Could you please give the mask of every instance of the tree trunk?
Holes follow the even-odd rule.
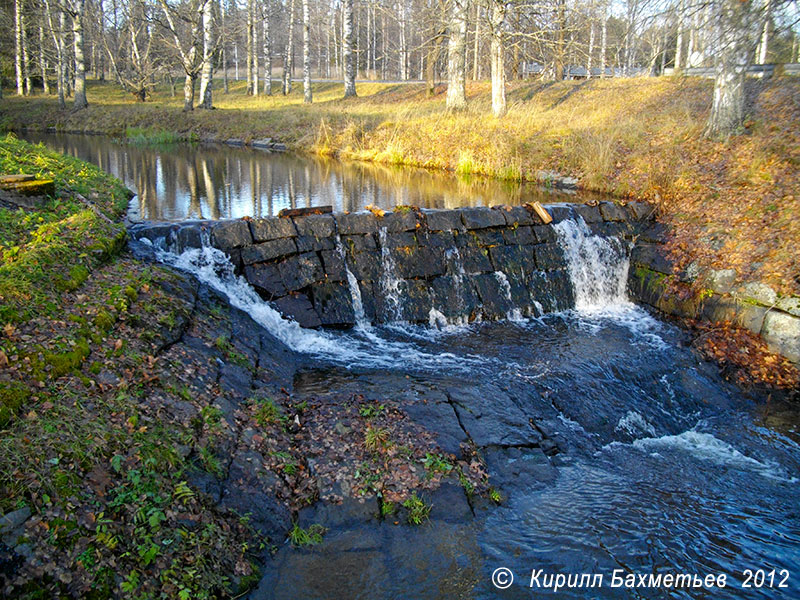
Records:
[[[465,82],[466,74],[466,42],[467,20],[467,0],[453,0],[449,25],[448,60],[448,86],[446,100],[446,106],[448,110],[460,110],[466,108]]]
[[[252,96],[258,96],[259,94],[259,40],[258,24],[256,20],[257,14],[257,9],[254,2],[253,11],[253,25],[251,33],[252,38],[251,42],[252,56],[251,66],[252,70],[251,78],[252,84]]]
[[[48,77],[48,66],[45,54],[45,37],[43,21],[39,24],[39,59],[40,73],[42,78],[43,92],[46,95],[51,95]]]
[[[74,100],[73,105],[75,109],[82,109],[88,106],[85,90],[85,70],[83,40],[83,16],[85,8],[85,0],[74,0],[73,15],[73,42],[75,63],[74,92]]]
[[[272,59],[271,54],[272,42],[271,38],[270,13],[269,4],[265,8],[265,13],[263,21],[263,46],[265,73],[264,78],[264,93],[268,96],[272,96],[272,87],[271,83],[272,77]]]
[[[16,84],[17,96],[24,96],[24,88],[22,62],[23,44],[22,9],[22,0],[15,0],[15,62]]]
[[[555,80],[560,81],[564,79],[564,72],[565,66],[564,62],[565,56],[565,41],[564,37],[566,26],[565,0],[557,0],[557,35],[555,57],[554,64]]]
[[[311,73],[310,37],[310,31],[309,0],[303,0],[302,4],[303,16],[303,75],[304,103],[312,104]]]
[[[595,36],[595,24],[593,19],[590,25],[590,36],[588,49],[587,64],[587,78],[591,78],[592,62],[594,50]]]
[[[188,73],[185,75],[184,90],[184,104],[183,111],[186,112],[192,111],[194,107],[195,83],[196,76]]]
[[[605,79],[606,75],[606,65],[607,43],[607,25],[608,17],[606,12],[604,11],[602,28],[601,39],[600,66],[600,77]]]
[[[472,80],[476,82],[479,78],[479,65],[480,43],[480,39],[481,33],[480,29],[481,21],[481,9],[480,4],[476,2],[475,5],[475,29],[473,53]]]
[[[354,53],[353,8],[353,0],[343,0],[343,5],[344,11],[343,18],[344,24],[343,47],[344,77],[344,97],[356,97]]]
[[[684,7],[684,0],[681,0],[677,17],[677,32],[676,47],[674,63],[674,70],[676,73],[680,71],[682,67],[682,57],[683,35]]]
[[[746,72],[754,53],[758,35],[757,30],[760,21],[759,12],[754,5],[755,0],[721,0],[717,9],[718,43],[716,54],[716,73],[712,108],[705,132],[706,136],[713,139],[724,139],[740,130],[745,116],[745,82]]]
[[[213,77],[213,0],[205,0],[202,9],[203,43],[203,60],[201,72],[200,99],[199,107],[205,109],[213,109],[212,97]]]
[[[764,0],[763,22],[763,26],[759,49],[758,63],[763,65],[767,63],[768,48],[769,42],[769,31],[771,7],[771,0]]]
[[[295,0],[291,0],[290,7],[289,18],[288,37],[284,57],[283,80],[283,94],[287,95],[291,93],[292,83],[291,79],[293,68],[293,59],[292,44],[294,21],[294,14]]]
[[[253,47],[254,11],[254,0],[248,0],[247,7],[246,36],[246,91],[247,95],[253,94],[252,67],[252,63],[255,51]],[[238,81],[238,57],[237,60],[237,72],[236,76]]]
[[[505,0],[493,0],[490,24],[491,24],[491,44],[490,48],[491,58],[492,102],[492,112],[497,117],[503,116],[506,112],[505,68],[504,63],[504,50],[503,29],[506,13]]]

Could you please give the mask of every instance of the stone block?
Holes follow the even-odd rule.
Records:
[[[378,221],[379,227],[384,227],[387,231],[391,233],[413,231],[417,230],[417,217],[416,212],[412,210],[407,211],[387,213]]]
[[[327,250],[320,253],[322,261],[324,273],[328,281],[335,282],[346,281],[346,273],[344,260],[337,250]]]
[[[459,277],[448,275],[435,278],[429,283],[433,298],[433,306],[448,318],[468,317],[472,315],[480,304],[480,300],[472,286],[470,279],[466,276]]]
[[[309,298],[303,294],[294,293],[274,301],[273,303],[278,311],[286,318],[294,320],[302,327],[307,328],[313,328],[320,327],[322,323]]]
[[[777,300],[776,307],[794,316],[800,317],[800,297],[794,296],[787,296]]]
[[[530,245],[536,243],[536,238],[530,226],[519,226],[521,227],[505,229],[503,232],[506,244],[513,245]]]
[[[403,232],[387,233],[385,236],[385,243],[388,248],[392,249],[415,246],[417,245],[417,240],[415,234],[411,232],[407,232]]]
[[[484,315],[491,320],[497,320],[504,319],[509,311],[515,308],[511,300],[507,297],[499,278],[493,273],[485,273],[470,276],[481,302],[481,309]]]
[[[508,226],[515,226],[532,225],[534,221],[528,209],[523,206],[513,206],[511,207],[500,207],[495,209],[498,210],[502,213]]]
[[[703,318],[709,321],[716,322],[729,321],[758,335],[762,328],[767,308],[748,303],[738,302],[735,298],[727,296],[720,296],[716,294],[704,300],[702,311]]]
[[[643,202],[634,201],[627,204],[627,209],[630,216],[635,220],[640,221],[648,218],[652,218],[655,214],[655,207]]]
[[[800,364],[800,318],[781,311],[771,310],[766,313],[761,334],[771,350],[779,353],[795,363]]]
[[[571,206],[561,205],[548,205],[544,207],[551,216],[553,220],[553,224],[555,224],[565,220],[574,219],[575,214],[574,213]]]
[[[558,244],[552,243],[548,244],[540,244],[533,247],[534,251],[536,264],[539,269],[547,271],[564,268],[568,265],[562,248]]]
[[[710,269],[705,275],[703,283],[704,286],[719,294],[725,294],[730,292],[736,279],[736,271],[733,269],[722,269],[720,270]]]
[[[422,280],[406,280],[404,288],[404,292],[401,303],[403,319],[407,321],[415,322],[419,323],[428,322],[431,309],[433,305],[431,294],[428,283]]]
[[[467,229],[481,229],[491,227],[498,227],[506,224],[505,218],[501,211],[496,211],[483,207],[476,207],[472,208],[465,208],[460,210],[462,221],[464,225]]]
[[[399,276],[404,279],[408,279],[421,277],[425,278],[445,274],[445,268],[444,253],[439,249],[435,249],[417,246],[394,249],[391,251]]]
[[[498,246],[489,249],[489,254],[494,271],[500,271],[508,274],[512,273],[522,275],[533,271],[536,267],[532,246]]]
[[[503,230],[499,229],[482,229],[470,232],[476,239],[479,246],[486,247],[504,245],[505,241],[503,234]]]
[[[183,225],[175,233],[175,237],[179,251],[183,251],[189,248],[202,248],[202,231],[204,227],[198,224],[192,224],[190,225]]]
[[[641,243],[635,245],[631,253],[631,264],[640,266],[665,274],[672,274],[673,270],[673,263],[664,253],[660,245]]]
[[[351,261],[351,269],[357,280],[378,281],[382,272],[381,261],[380,254],[376,251],[355,251],[350,255]]]
[[[278,258],[297,253],[297,247],[294,240],[290,238],[283,238],[244,247],[241,252],[242,262],[246,265],[250,265],[256,263],[270,261]]]
[[[275,217],[252,219],[249,224],[254,242],[262,242],[282,238],[293,237],[297,235],[296,227],[290,218]]]
[[[450,231],[442,231],[430,232],[418,233],[417,232],[416,237],[419,244],[425,246],[432,248],[452,248],[455,244],[454,234]]]
[[[297,245],[298,252],[304,252],[328,250],[333,250],[335,247],[335,240],[331,237],[304,236],[306,235],[295,238],[294,239]]]
[[[323,326],[349,327],[355,324],[355,318],[350,291],[347,283],[329,282],[312,284],[311,293],[314,307]]]
[[[318,256],[314,253],[306,253],[291,257],[278,264],[280,275],[283,282],[287,290],[291,292],[304,288],[315,282],[322,280],[324,276],[323,268]]]
[[[669,229],[665,224],[658,222],[653,222],[640,233],[639,240],[642,242],[658,244],[666,243],[668,239]]]
[[[456,210],[424,210],[423,214],[428,227],[432,231],[464,231],[464,226],[461,217],[460,211]]]
[[[777,294],[774,289],[767,285],[759,282],[749,282],[738,287],[733,293],[735,297],[746,302],[750,302],[755,303],[769,307],[776,305],[778,301]]]
[[[538,243],[549,243],[557,241],[557,235],[552,225],[538,225],[531,227]]]
[[[625,208],[612,202],[605,201],[600,203],[599,207],[603,220],[608,221],[625,221],[627,218],[627,214]]]
[[[288,292],[281,278],[280,272],[277,265],[273,264],[258,264],[244,267],[244,274],[246,279],[260,294],[268,299],[272,299],[286,295]]]
[[[338,232],[342,235],[346,235],[372,233],[376,233],[378,230],[377,218],[370,212],[355,212],[357,213],[341,214],[335,216]]]
[[[587,223],[595,223],[603,221],[599,206],[591,206],[583,204],[576,204],[574,207],[574,211]]]
[[[465,273],[482,273],[489,272],[494,270],[490,260],[488,250],[480,248],[460,248],[461,260]]]
[[[350,251],[359,250],[359,251],[366,250],[373,250],[377,248],[377,243],[373,234],[358,234],[354,235],[346,235],[341,238],[344,247]]]
[[[212,228],[211,238],[211,242],[213,246],[221,250],[226,251],[235,248],[239,248],[250,245],[253,241],[249,227],[247,222],[243,220],[220,221]]]
[[[324,214],[322,215],[312,215],[301,217],[296,217],[293,219],[298,235],[308,235],[320,238],[334,236],[336,232],[336,223],[332,214]]]

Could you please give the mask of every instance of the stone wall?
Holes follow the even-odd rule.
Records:
[[[236,220],[134,225],[130,230],[133,237],[164,241],[173,251],[200,246],[202,238],[229,255],[238,272],[266,299],[271,301],[284,315],[298,321],[304,327],[352,327],[359,319],[359,303],[365,321],[376,323],[400,320],[415,322],[501,319],[514,314],[534,315],[573,307],[575,297],[553,224],[579,214],[595,232],[602,235],[631,236],[648,211],[646,205],[631,203],[624,207],[609,202],[594,206],[576,204],[547,206],[554,223],[546,225],[527,207],[466,208],[451,210],[400,210],[380,216],[366,212]]]
[[[740,282],[734,269],[712,270],[701,270],[693,263],[677,276],[676,287],[685,289],[684,299],[677,293],[667,291],[667,276],[674,274],[672,262],[662,248],[666,234],[665,226],[656,223],[642,232],[632,252],[628,286],[634,298],[671,315],[714,322],[730,321],[762,337],[772,351],[780,354],[800,365],[800,297],[780,297],[770,286],[757,282]],[[702,294],[691,293],[690,288],[699,286],[702,290]]]

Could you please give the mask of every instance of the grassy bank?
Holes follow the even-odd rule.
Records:
[[[0,110],[0,123],[6,127],[54,127],[67,130],[89,130],[136,138],[140,143],[148,139],[273,138],[296,150],[384,163],[405,164],[516,180],[535,179],[541,169],[578,177],[584,188],[657,202],[663,221],[670,226],[671,246],[682,268],[691,260],[718,268],[735,267],[743,280],[763,280],[785,293],[800,291],[800,261],[793,242],[800,237],[800,172],[800,109],[794,99],[800,95],[800,82],[790,77],[765,83],[752,81],[753,110],[745,134],[725,143],[706,142],[701,135],[711,102],[711,82],[704,79],[656,79],[549,83],[516,83],[510,87],[508,116],[500,120],[489,116],[489,84],[472,82],[468,87],[469,110],[454,115],[445,111],[443,86],[430,98],[421,85],[359,84],[359,98],[342,101],[340,84],[315,84],[315,104],[303,106],[300,85],[290,96],[246,97],[242,82],[233,83],[230,93],[216,92],[214,111],[181,112],[181,99],[160,88],[148,103],[137,103],[111,83],[89,83],[90,109],[81,112],[59,111],[53,98],[5,99]]]

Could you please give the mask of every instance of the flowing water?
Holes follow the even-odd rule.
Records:
[[[626,298],[627,248],[620,241],[592,236],[582,223],[564,220],[556,229],[567,254],[577,302],[574,310],[526,319],[513,311],[504,322],[449,325],[432,312],[432,328],[397,323],[375,328],[364,322],[349,332],[310,331],[285,320],[234,274],[224,255],[208,247],[177,255],[163,249],[157,253],[162,261],[194,273],[296,351],[315,356],[315,371],[297,377],[297,394],[344,389],[356,382],[376,386],[387,396],[418,390],[466,389],[490,406],[503,393],[556,445],[549,454],[523,446],[485,447],[494,479],[507,498],[501,506],[478,510],[467,519],[438,518],[418,528],[381,523],[352,524],[332,529],[321,547],[303,552],[284,545],[267,565],[257,598],[800,598],[800,457],[799,412],[796,405],[749,399],[686,348],[686,333],[651,316]],[[726,589],[611,587],[614,571],[647,576],[667,573],[728,576]],[[602,588],[530,589],[531,574],[542,570],[533,583],[547,585],[547,575],[601,574]],[[771,584],[745,588],[746,570],[776,571]],[[511,570],[516,581],[504,591],[492,585],[492,575],[500,566]],[[402,312],[402,291],[392,286],[392,264],[384,264],[386,294],[394,294],[399,316]]]
[[[413,205],[425,208],[451,208],[466,206],[516,205],[532,201],[550,202],[589,199],[592,194],[559,192],[535,185],[496,181],[478,177],[448,175],[420,169],[338,161],[220,145],[199,145],[138,146],[103,136],[28,132],[19,135],[30,142],[40,142],[57,151],[92,163],[116,176],[138,195],[130,203],[129,217],[133,220],[165,221],[169,220],[237,218],[245,216],[274,216],[282,209],[329,205],[337,212],[359,210],[370,204],[387,210],[398,205]]]

